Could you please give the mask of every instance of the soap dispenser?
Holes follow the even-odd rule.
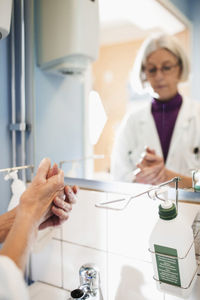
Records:
[[[149,240],[150,247],[149,251],[151,252],[154,272],[154,279],[156,280],[158,289],[161,291],[181,297],[187,297],[191,291],[196,279],[197,265],[195,254],[193,230],[190,225],[182,215],[177,212],[177,208],[174,203],[166,199],[159,207],[159,219],[154,227]]]
[[[197,170],[193,170],[192,173],[192,177],[193,187],[195,192],[200,192],[200,171],[199,169]]]

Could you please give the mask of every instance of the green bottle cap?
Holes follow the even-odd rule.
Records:
[[[200,191],[200,186],[199,185],[195,185],[194,188],[195,191]]]
[[[159,215],[161,219],[166,220],[170,220],[174,219],[177,215],[177,213],[176,206],[173,204],[175,203],[173,203],[170,208],[165,208],[161,206],[163,205],[159,205]]]

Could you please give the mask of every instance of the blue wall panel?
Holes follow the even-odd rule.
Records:
[[[192,46],[193,46],[192,51],[192,93],[193,97],[199,100],[200,100],[200,1],[198,0],[192,0],[194,1],[189,1],[191,17],[193,22],[193,27]]]
[[[200,100],[200,71],[199,73],[200,67],[200,16],[200,1],[198,0],[171,0],[172,3],[190,20],[192,24],[193,29],[192,32],[192,47],[191,68],[192,72],[191,73],[192,93],[192,97],[198,100]]]
[[[191,15],[190,17],[190,5],[188,0],[170,0],[170,2],[172,2],[186,17],[190,19]],[[192,2],[194,1],[190,1],[190,3]]]
[[[35,144],[36,166],[42,158],[46,156],[51,158],[53,162],[59,163],[62,160],[67,160],[83,157],[83,101],[82,93],[83,89],[82,82],[77,77],[69,76],[65,77],[58,75],[49,74],[36,67],[35,74],[35,99],[36,103],[35,110],[36,114],[35,121]]]
[[[10,85],[9,63],[8,58],[9,60],[9,48],[8,37],[0,42],[0,145],[1,143],[0,152],[0,168],[4,168],[11,167],[11,163],[10,159],[11,155],[10,151],[11,147],[10,138],[10,133],[8,128],[9,124],[9,112],[10,90]],[[10,197],[10,187],[9,183],[4,180],[5,173],[0,173],[0,189],[1,193],[0,200],[0,214],[4,212],[7,208]]]

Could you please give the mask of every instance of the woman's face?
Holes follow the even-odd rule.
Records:
[[[155,92],[159,95],[159,99],[164,101],[169,100],[177,94],[178,90],[177,86],[180,78],[181,69],[177,59],[172,53],[165,49],[158,49],[149,55],[145,67],[145,72],[147,80],[150,84]]]

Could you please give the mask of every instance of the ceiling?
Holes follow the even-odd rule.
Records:
[[[174,34],[184,30],[185,26],[175,15],[163,6],[156,0],[99,0],[100,20],[100,40],[101,44],[110,44],[140,39],[146,37],[149,33],[157,31],[163,31],[169,34]]]

